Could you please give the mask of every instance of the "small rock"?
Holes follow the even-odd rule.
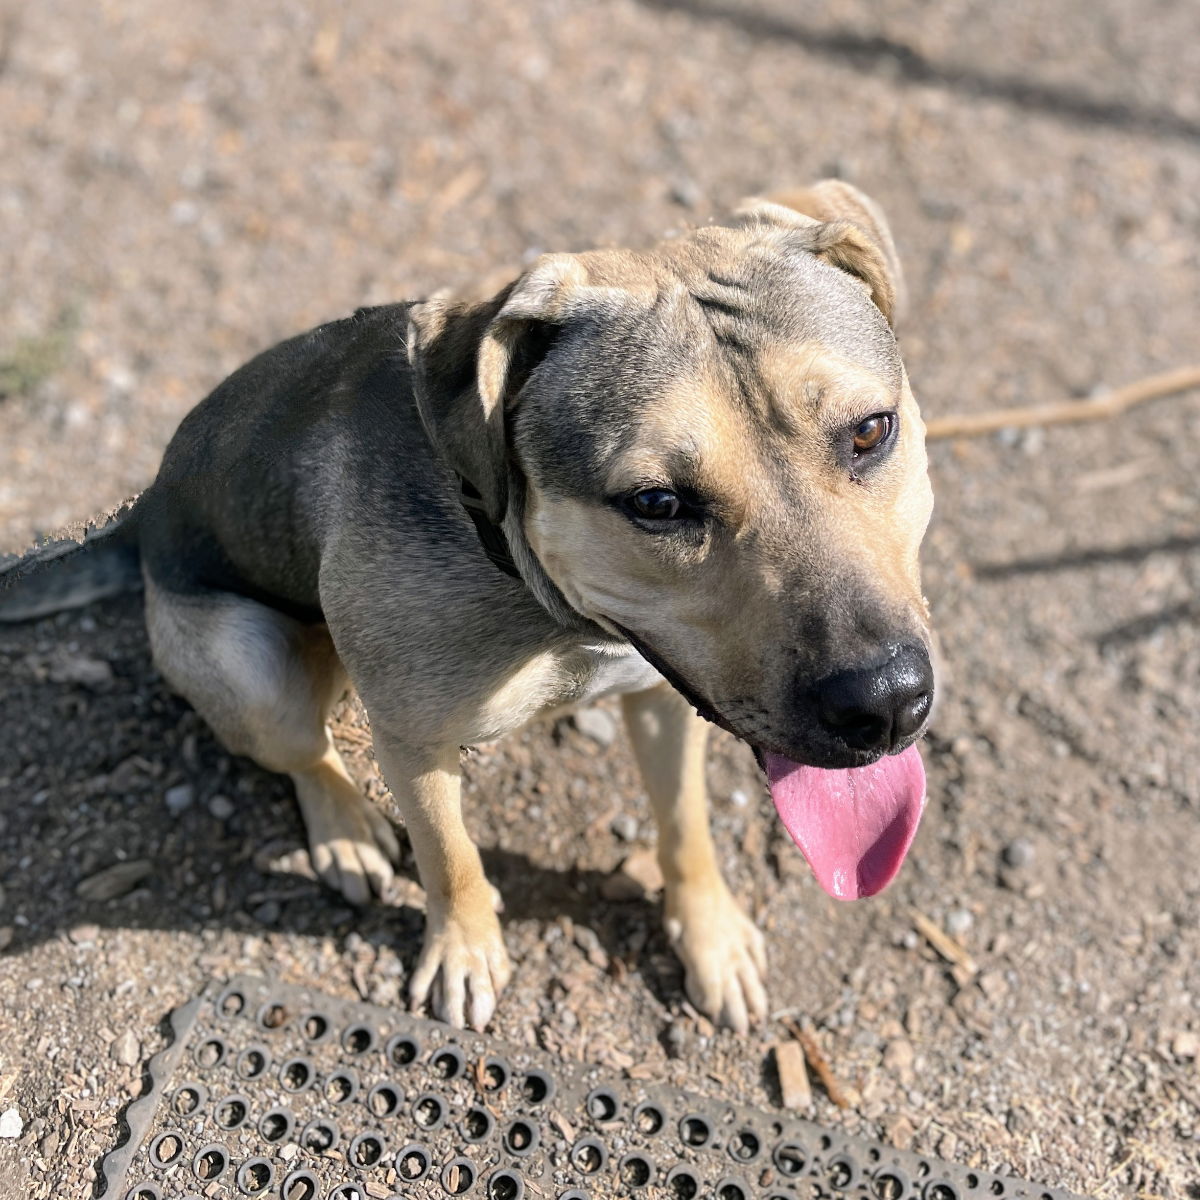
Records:
[[[1188,1031],[1179,1031],[1173,1037],[1171,1043],[1171,1052],[1176,1059],[1184,1060],[1200,1058],[1200,1034]]]
[[[600,882],[599,889],[601,895],[604,900],[616,903],[626,903],[644,899],[646,895],[644,888],[638,883],[624,874],[619,869]]]
[[[0,1115],[0,1138],[7,1139],[17,1139],[22,1135],[24,1124],[17,1108],[12,1106]]]
[[[69,940],[75,945],[86,945],[93,944],[99,935],[99,925],[86,923],[72,927],[67,934]]]
[[[969,758],[972,754],[974,750],[974,742],[972,738],[966,735],[960,735],[954,739],[951,745],[951,752],[956,759],[963,760]]]
[[[610,824],[610,830],[615,836],[624,841],[631,842],[637,838],[639,830],[639,824],[635,817],[627,813],[622,813],[615,817]]]
[[[980,974],[977,979],[978,985],[990,1002],[996,1003],[1002,999],[1008,990],[1008,984],[1003,971],[996,969],[990,969]]]
[[[609,712],[596,708],[584,708],[574,714],[573,722],[577,730],[586,737],[604,747],[610,746],[615,740],[617,735],[617,724]]]
[[[633,852],[625,859],[620,868],[621,873],[638,882],[647,893],[654,893],[663,889],[664,881],[657,854],[653,849],[645,848]]]
[[[167,789],[164,798],[167,809],[171,816],[179,816],[193,804],[195,796],[193,785],[183,783]]]
[[[76,888],[76,894],[88,901],[104,901],[128,894],[144,879],[152,873],[153,867],[151,862],[145,858],[116,863],[80,881]]]
[[[601,882],[600,891],[604,899],[616,902],[625,902],[643,899],[661,890],[664,882],[655,851],[643,847],[630,853],[616,871]]]
[[[687,1037],[685,1029],[680,1021],[672,1021],[668,1026],[665,1032],[666,1049],[669,1057],[675,1059],[682,1058],[685,1054]]]
[[[46,1133],[39,1144],[39,1150],[42,1156],[47,1159],[52,1159],[55,1155],[60,1145],[61,1139],[59,1133],[52,1129],[50,1132]]]
[[[269,899],[254,909],[251,915],[258,923],[266,925],[273,925],[279,920],[281,913],[281,905],[276,901]]]
[[[0,952],[4,951],[11,945],[14,934],[13,927],[8,925],[0,926]]]
[[[897,1038],[890,1042],[885,1049],[882,1061],[884,1068],[888,1070],[903,1073],[912,1069],[915,1056],[914,1048],[909,1040],[902,1038]]]
[[[700,188],[689,178],[680,178],[671,185],[669,192],[670,199],[676,204],[687,209],[695,209],[701,200]]]
[[[49,665],[48,678],[55,683],[71,683],[93,688],[102,686],[111,682],[113,678],[112,668],[107,661],[84,655],[71,655],[63,654]]]
[[[952,911],[947,915],[946,924],[947,932],[956,937],[960,937],[968,932],[973,927],[973,914],[967,909],[957,909]]]
[[[884,1129],[886,1140],[900,1150],[907,1150],[911,1147],[915,1134],[915,1129],[910,1120],[902,1114],[895,1114],[884,1120]]]
[[[124,1066],[131,1067],[137,1064],[141,1057],[141,1047],[137,1038],[131,1030],[127,1030],[114,1040],[110,1048],[110,1054],[114,1060]]]
[[[595,966],[601,969],[606,969],[609,964],[609,956],[603,948],[596,932],[587,926],[577,925],[574,930],[574,943],[583,951],[590,962]]]
[[[1033,863],[1035,856],[1035,848],[1029,839],[1021,837],[1015,839],[1003,848],[1002,855],[1005,864],[1014,868],[1022,868],[1027,867]]]
[[[749,796],[743,789],[735,789],[730,794],[730,801],[733,806],[737,808],[745,808],[749,803]]]
[[[797,1041],[784,1041],[776,1044],[773,1050],[776,1068],[781,1088],[783,1107],[791,1111],[807,1112],[812,1108],[813,1098],[803,1050]]]
[[[208,810],[213,817],[223,821],[229,819],[235,811],[235,806],[232,801],[222,795],[216,795],[211,798],[208,804]]]

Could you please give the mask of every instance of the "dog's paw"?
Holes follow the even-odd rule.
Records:
[[[765,940],[720,879],[714,883],[677,885],[667,896],[665,922],[667,935],[685,968],[685,984],[688,997],[696,1008],[719,1024],[729,1026],[742,1035],[748,1032],[751,1024],[765,1021],[768,1012],[764,981],[766,965]]]
[[[481,1032],[494,1014],[498,997],[511,978],[511,965],[489,894],[486,905],[475,906],[468,914],[430,915],[422,951],[410,985],[410,998],[413,1009],[420,1009],[428,1003],[434,1016],[454,1026],[468,1025]]]
[[[393,865],[399,861],[400,849],[395,833],[383,813],[355,789],[340,788],[320,795],[303,797],[302,803],[313,869],[322,881],[356,905],[365,905],[373,896],[382,896],[393,877]]]

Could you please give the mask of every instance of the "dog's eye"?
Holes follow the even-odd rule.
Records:
[[[855,456],[869,452],[877,448],[887,441],[893,429],[894,419],[891,414],[876,414],[861,422],[854,430],[852,439]]]
[[[667,489],[657,488],[648,488],[633,494],[629,499],[629,506],[633,513],[644,519],[654,521],[667,521],[676,519],[684,514],[684,504],[677,494]]]

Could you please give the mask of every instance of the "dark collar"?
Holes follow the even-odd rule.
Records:
[[[460,503],[471,519],[485,554],[499,570],[513,578],[524,581],[515,564],[506,538],[501,528],[488,517],[480,491],[460,474],[458,478]]]

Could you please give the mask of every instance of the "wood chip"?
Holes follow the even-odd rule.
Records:
[[[912,908],[909,913],[916,929],[940,956],[955,967],[961,968],[961,975],[956,975],[956,981],[962,983],[964,976],[967,981],[977,973],[978,966],[963,946],[917,909]]]
[[[365,1183],[363,1187],[368,1196],[381,1200],[385,1200],[393,1194],[391,1188],[377,1181],[372,1180]]]
[[[775,1065],[780,1084],[783,1107],[791,1111],[808,1112],[812,1109],[813,1099],[803,1048],[797,1041],[783,1041],[775,1044],[773,1051]]]
[[[813,1035],[802,1027],[793,1019],[787,1018],[782,1022],[802,1048],[809,1066],[817,1077],[832,1102],[839,1108],[849,1108],[850,1102],[845,1091],[839,1082]]]
[[[657,1073],[656,1069],[649,1063],[635,1063],[627,1068],[625,1073],[628,1078],[636,1080],[642,1080],[653,1079]]]
[[[575,1132],[571,1124],[561,1114],[556,1111],[551,1111],[548,1115],[551,1123],[557,1128],[559,1132],[568,1144],[573,1144],[575,1140]]]

